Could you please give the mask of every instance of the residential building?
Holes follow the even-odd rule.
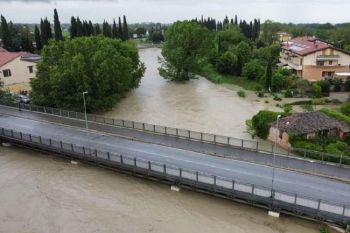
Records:
[[[340,49],[330,44],[312,37],[299,37],[282,43],[280,59],[281,65],[293,71],[297,75],[303,79],[313,82],[314,81],[318,81],[327,78],[334,78],[336,73],[346,72],[350,72],[350,53]]]
[[[280,119],[277,127],[277,121],[272,124],[269,133],[268,140],[273,142],[277,142],[280,146],[287,149],[291,148],[291,145],[289,141],[291,135],[296,135],[301,136],[306,139],[310,139],[314,138],[318,136],[335,137],[342,139],[344,139],[350,135],[350,126],[345,123],[334,118],[330,117],[322,112],[316,111],[317,112],[297,113]]]
[[[36,63],[40,60],[40,56],[38,55],[26,52],[10,52],[0,47],[0,79],[3,83],[5,88],[12,92],[26,91],[30,90],[30,80],[36,77]]]
[[[291,35],[289,33],[285,32],[278,32],[277,35],[279,42],[283,43],[284,42],[291,40]]]

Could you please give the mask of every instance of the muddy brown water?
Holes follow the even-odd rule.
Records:
[[[274,108],[262,102],[257,102],[254,97],[249,97],[245,99],[238,97],[237,92],[238,88],[215,84],[203,78],[196,79],[186,82],[180,83],[176,83],[165,80],[158,73],[160,50],[159,48],[140,49],[140,59],[144,62],[147,69],[139,88],[132,91],[111,111],[105,114],[106,116],[116,118],[136,121],[167,126],[172,127],[190,129],[194,131],[199,131],[246,139],[251,139],[251,137],[246,131],[245,121],[253,116],[260,110],[267,108]]]
[[[85,164],[72,165],[69,160],[62,159],[54,156],[15,147],[7,148],[0,146],[0,233],[12,232],[21,233],[53,233],[126,232],[130,233],[149,232],[161,233],[170,232],[237,233],[294,233],[319,232],[319,225],[315,223],[288,216],[282,216],[279,220],[268,216],[266,210],[240,204],[230,201],[190,191],[172,192],[169,186],[141,179]]]

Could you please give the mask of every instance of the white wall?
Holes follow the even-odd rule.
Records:
[[[24,61],[22,61],[20,55],[19,57],[15,59],[1,67],[0,68],[1,73],[0,74],[0,78],[1,80],[4,84],[4,86],[16,84],[21,83],[29,83],[31,78],[35,78],[36,70],[36,63],[32,62]],[[11,71],[11,76],[9,77],[4,77],[3,70],[7,70],[5,69],[10,69]],[[29,73],[29,69],[28,66],[33,66],[33,73]]]

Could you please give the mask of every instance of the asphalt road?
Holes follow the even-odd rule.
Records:
[[[105,135],[95,132],[88,132],[81,128],[65,126],[61,125],[0,114],[0,127],[11,129],[22,132],[62,141],[95,148],[99,150],[125,154],[134,156],[138,158],[173,165],[186,169],[195,170],[252,184],[260,185],[266,187],[271,187],[272,168],[271,167],[208,155],[206,154],[162,145],[130,140],[112,135]],[[276,169],[275,189],[313,198],[328,201],[350,205],[350,185],[336,180],[280,169]]]
[[[230,146],[226,146],[180,138],[172,136],[162,135],[140,131],[132,129],[113,126],[99,123],[89,122],[89,128],[97,131],[121,136],[153,144],[157,144],[170,147],[212,155],[227,157],[237,160],[250,162],[263,165],[273,165],[273,156],[269,154],[246,150]],[[328,177],[334,177],[350,181],[350,169],[345,167],[341,167],[318,162],[314,162],[310,160],[306,160],[295,157],[276,156],[275,166],[290,169],[296,171],[300,171],[312,174],[316,174]],[[65,118],[53,115],[27,111],[23,111],[19,112],[18,109],[0,106],[0,114],[4,114],[36,120],[45,121],[83,128],[85,127],[85,122],[81,120]]]

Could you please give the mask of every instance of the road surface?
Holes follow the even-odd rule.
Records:
[[[271,187],[272,168],[266,166],[213,156],[202,153],[155,144],[131,140],[108,134],[103,134],[99,132],[93,131],[88,132],[81,128],[61,125],[18,117],[0,114],[0,127],[11,129],[25,133],[44,137],[88,147],[94,148],[98,150],[124,154],[134,156],[138,158],[177,166],[181,168],[199,171],[214,175],[228,178],[243,182],[267,187]],[[350,205],[350,185],[344,182],[334,180],[306,174],[280,169],[276,169],[275,189],[317,199]]]

